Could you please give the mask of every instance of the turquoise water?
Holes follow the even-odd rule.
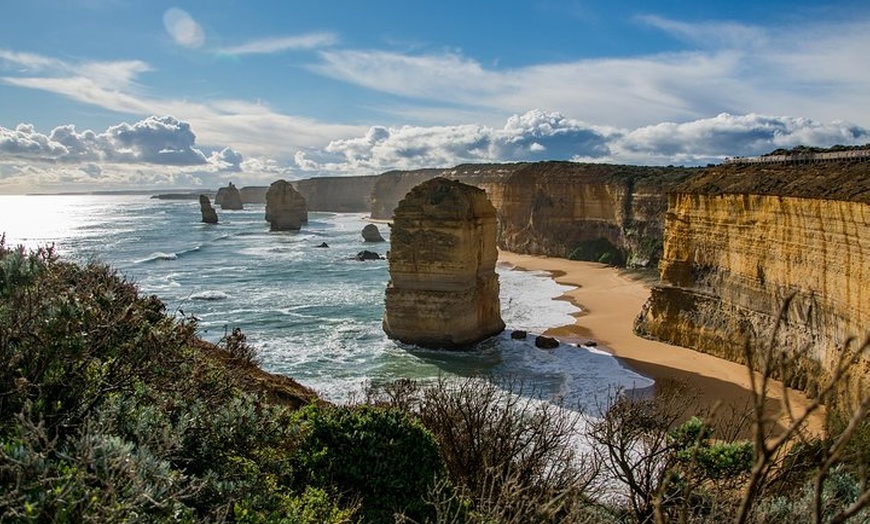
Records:
[[[364,244],[360,232],[367,223],[363,214],[310,213],[308,225],[298,232],[269,232],[262,205],[248,205],[244,211],[219,211],[219,225],[201,224],[198,201],[157,201],[144,196],[0,196],[0,231],[6,231],[7,244],[34,247],[53,243],[62,257],[77,261],[97,260],[108,263],[140,286],[143,293],[155,294],[166,303],[168,312],[197,317],[202,337],[216,342],[229,330],[239,326],[258,350],[260,363],[266,370],[291,376],[331,400],[342,401],[358,394],[365,383],[404,378],[430,380],[442,375],[495,375],[520,380],[547,396],[564,398],[567,404],[593,408],[615,388],[645,387],[652,382],[626,369],[609,355],[593,349],[564,345],[553,351],[538,350],[528,341],[512,341],[508,331],[522,328],[534,333],[573,322],[574,306],[556,298],[567,289],[540,273],[518,271],[499,265],[502,314],[509,330],[468,352],[447,353],[402,346],[386,338],[382,330],[383,296],[389,276],[386,260],[359,262],[352,257],[364,248],[385,254],[390,244]],[[389,227],[379,224],[382,235],[389,241]],[[315,247],[325,241],[330,248]]]

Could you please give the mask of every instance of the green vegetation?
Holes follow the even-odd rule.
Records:
[[[577,245],[571,252],[568,258],[572,260],[598,262],[615,266],[623,266],[625,263],[625,254],[617,247],[606,238],[601,237],[596,239],[584,241]]]
[[[775,367],[792,362],[773,351],[757,358],[756,403],[747,415],[757,422],[749,440],[735,439],[708,415],[686,413],[686,391],[663,387],[655,397],[613,396],[605,413],[592,419],[539,398],[520,383],[497,383],[480,379],[445,380],[424,387],[406,379],[371,389],[361,404],[331,407],[254,366],[255,352],[236,329],[215,346],[197,338],[195,319],[168,317],[159,299],[140,296],[136,287],[99,263],[79,266],[59,260],[51,248],[31,252],[7,248],[0,239],[0,522],[112,522],[369,523],[506,524],[517,523],[791,523],[800,518],[821,522],[869,521],[865,507],[870,501],[870,430],[865,423],[870,401],[859,399],[832,419],[829,439],[805,439],[801,416],[774,434],[766,414],[768,380]],[[829,399],[837,383],[857,362],[868,343],[842,351],[842,369],[819,387],[820,400]],[[584,437],[591,447],[577,446]]]

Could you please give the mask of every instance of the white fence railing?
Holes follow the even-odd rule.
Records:
[[[807,163],[846,160],[865,160],[870,159],[870,149],[859,149],[855,150],[815,153],[803,153],[776,155],[761,156],[757,157],[738,157],[726,158],[723,162],[724,164],[747,163],[745,164],[768,163]]]

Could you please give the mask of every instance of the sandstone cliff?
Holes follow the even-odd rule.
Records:
[[[243,204],[265,204],[265,197],[268,190],[268,186],[246,186],[239,189],[240,197]]]
[[[369,195],[370,202],[371,218],[381,220],[388,220],[392,219],[394,211],[398,204],[412,188],[423,182],[438,176],[444,170],[440,169],[422,169],[413,171],[390,171],[376,176]]]
[[[403,342],[427,347],[448,348],[467,346],[502,331],[505,326],[500,316],[498,276],[495,272],[497,253],[495,244],[496,228],[495,210],[482,190],[459,182],[436,178],[416,186],[396,207],[391,234],[391,247],[389,261],[390,281],[386,291],[383,327],[388,336]]]
[[[293,185],[305,199],[310,211],[345,212],[368,212],[371,208],[371,198],[372,188],[376,181],[376,176],[346,176],[344,177],[321,177],[295,181]]]
[[[655,264],[660,256],[668,191],[698,171],[697,169],[629,166],[564,162],[541,162],[506,164],[470,164],[442,170],[394,171],[379,176],[372,192],[372,217],[386,219],[390,217],[394,204],[412,187],[437,175],[456,180],[484,189],[497,211],[498,226],[497,243],[500,248],[520,253],[565,257],[636,266]]]
[[[303,224],[308,222],[307,204],[301,194],[294,189],[290,183],[282,179],[276,181],[271,184],[266,196],[265,220],[269,222],[271,231],[278,231],[299,230]]]
[[[660,264],[662,285],[654,289],[637,322],[637,333],[740,362],[744,361],[743,347],[748,341],[756,352],[770,339],[786,297],[793,297],[778,329],[777,345],[802,352],[791,385],[813,391],[816,383],[830,367],[847,336],[866,337],[870,328],[870,162],[844,164],[763,166],[753,165],[733,165],[710,168],[678,188],[669,196],[663,257]]]

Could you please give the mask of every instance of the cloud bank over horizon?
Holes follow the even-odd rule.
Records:
[[[183,8],[149,3],[97,2],[84,12],[73,6],[48,21],[32,3],[16,3],[0,25],[9,36],[0,53],[0,192],[131,187],[141,183],[180,185],[265,184],[277,178],[294,179],[328,175],[371,175],[389,170],[455,166],[460,163],[559,160],[650,165],[705,165],[733,156],[754,156],[784,147],[854,145],[870,143],[869,68],[864,66],[870,43],[870,9],[865,4],[820,6],[811,1],[785,2],[705,5],[691,11],[671,4],[620,6],[597,0],[585,3],[582,16],[558,3],[519,5],[512,9],[474,8],[459,0],[412,7],[400,2],[374,7],[353,3],[335,11],[313,4],[290,6],[278,2],[257,8],[223,0],[191,0]]]
[[[76,130],[74,125],[58,126],[46,134],[25,123],[11,130],[0,126],[0,190],[31,185],[48,189],[73,181],[87,184],[90,189],[106,186],[131,187],[144,182],[174,186],[218,186],[231,179],[242,184],[266,184],[278,178],[295,179],[331,175],[372,175],[395,169],[444,168],[464,163],[486,163],[555,160],[651,165],[701,165],[720,162],[727,157],[760,155],[776,149],[807,145],[827,147],[835,145],[861,145],[870,143],[870,130],[847,122],[822,123],[806,118],[750,114],[742,115],[720,114],[714,117],[679,123],[670,122],[630,129],[598,126],[565,117],[559,113],[533,110],[509,117],[500,129],[483,125],[370,127],[364,135],[331,141],[325,147],[289,150],[284,158],[248,157],[230,145],[199,146],[193,126],[172,116],[152,116],[132,124],[123,122],[101,132]]]

